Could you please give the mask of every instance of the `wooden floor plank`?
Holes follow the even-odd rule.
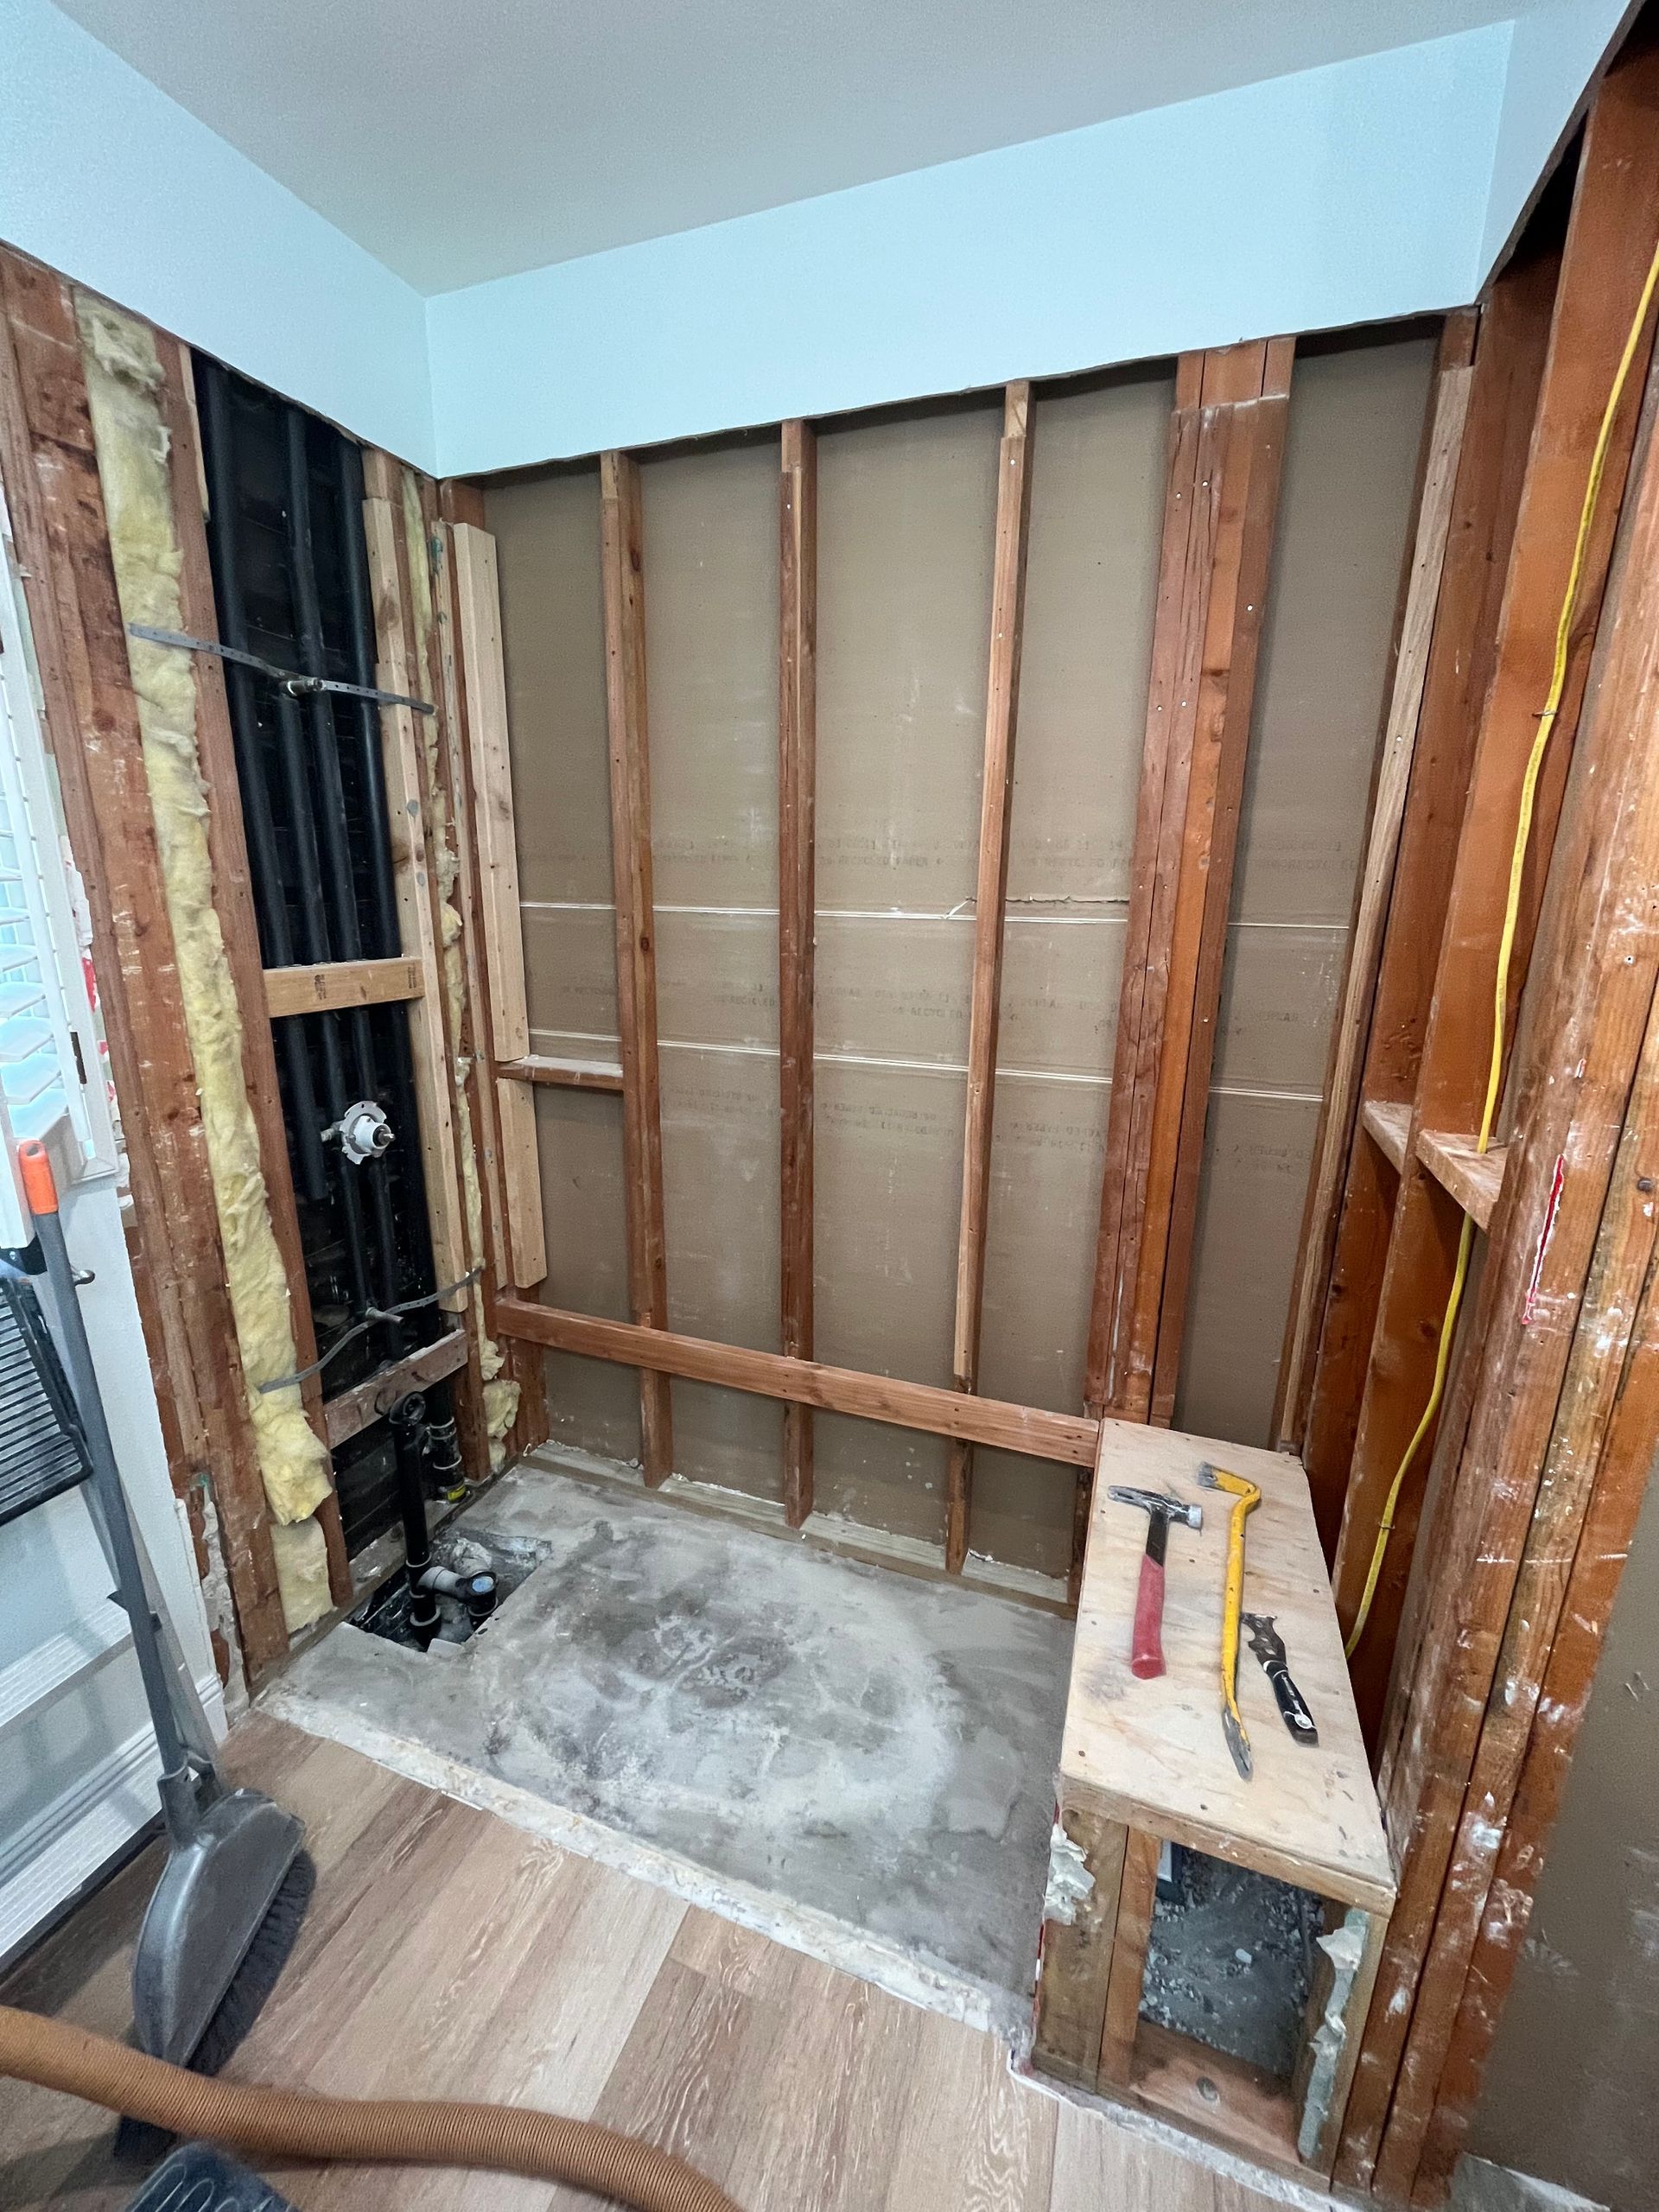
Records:
[[[1222,2196],[1210,2170],[1014,2075],[999,2039],[918,2008],[682,1900],[386,1772],[359,1755],[255,1714],[232,1735],[226,1764],[238,1782],[271,1790],[305,1818],[320,1882],[302,1935],[276,1991],[228,2074],[342,2092],[515,2100],[642,2133],[694,2161],[749,2212],[1259,2212],[1248,2190]],[[160,1861],[153,1847],[0,1983],[0,1997],[120,2035],[127,2028],[131,1943]],[[132,2194],[133,2177],[112,2166],[112,2126],[76,2101],[0,2083],[0,2205],[118,2212]],[[272,2164],[270,2178],[303,2212],[590,2212],[595,2200],[523,2179],[440,2170]]]
[[[1035,2212],[1049,2206],[1057,2106],[1012,2075],[1003,2050],[988,2037],[938,2015],[924,2015],[916,2028],[913,2045],[914,2087],[902,2135],[895,2143],[883,2205],[888,2212]]]
[[[1111,2212],[1218,2212],[1215,2174],[1164,2145],[1119,2127],[1098,2113],[1069,2103],[1058,2104],[1049,2212],[1095,2212],[1095,2208],[1111,2207]],[[1230,2201],[1225,2212],[1254,2212],[1254,2207]]]

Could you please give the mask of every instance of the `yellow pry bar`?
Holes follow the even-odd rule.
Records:
[[[1220,1657],[1223,1729],[1236,1767],[1243,1778],[1250,1779],[1254,1767],[1248,1738],[1236,1700],[1236,1676],[1244,1566],[1244,1523],[1262,1497],[1259,1487],[1241,1476],[1206,1462],[1198,1470],[1198,1480],[1203,1487],[1226,1491],[1236,1501],[1230,1512]]]

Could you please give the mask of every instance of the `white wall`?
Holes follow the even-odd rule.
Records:
[[[1513,23],[1502,115],[1494,158],[1480,254],[1483,278],[1509,244],[1545,166],[1576,118],[1586,85],[1627,22],[1637,13],[1640,0],[1546,0]]]
[[[426,300],[51,6],[48,0],[0,0],[0,235],[365,437],[441,474],[464,473],[1089,366],[1276,332],[1316,329],[1440,308],[1474,296],[1630,0],[1547,0],[1518,19],[1052,137]]]
[[[428,303],[436,441],[444,472],[462,473],[1050,373],[1277,333],[1338,326],[1460,304],[1473,294],[1510,29],[1502,24],[1164,108],[439,296]]]
[[[434,461],[422,298],[410,287],[44,0],[0,0],[0,237],[371,440],[429,469]]]

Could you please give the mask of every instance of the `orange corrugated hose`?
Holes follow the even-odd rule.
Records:
[[[344,2099],[220,2081],[200,2075],[62,2022],[0,2005],[0,2074],[71,2094],[187,2138],[219,2142],[257,2156],[331,2162],[448,2165],[510,2172],[579,2188],[642,2212],[739,2212],[732,2199],[681,2160],[648,2144],[590,2122],[512,2106]]]

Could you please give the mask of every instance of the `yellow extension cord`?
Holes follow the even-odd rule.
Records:
[[[1523,778],[1495,979],[1493,1038],[1485,1098],[1476,1149],[1488,1151],[1502,1082],[1508,988],[1525,862],[1531,833],[1537,781],[1565,690],[1572,626],[1590,532],[1593,526],[1612,428],[1659,280],[1659,253],[1656,249],[1602,416],[1585,492],[1567,585],[1557,625],[1551,683]],[[1428,1399],[1388,1491],[1359,1607],[1344,1650],[1351,1658],[1366,1627],[1386,1554],[1402,1484],[1440,1408],[1448,1369],[1451,1348],[1466,1282],[1474,1224],[1465,1211],[1451,1288],[1440,1333],[1433,1383]]]

